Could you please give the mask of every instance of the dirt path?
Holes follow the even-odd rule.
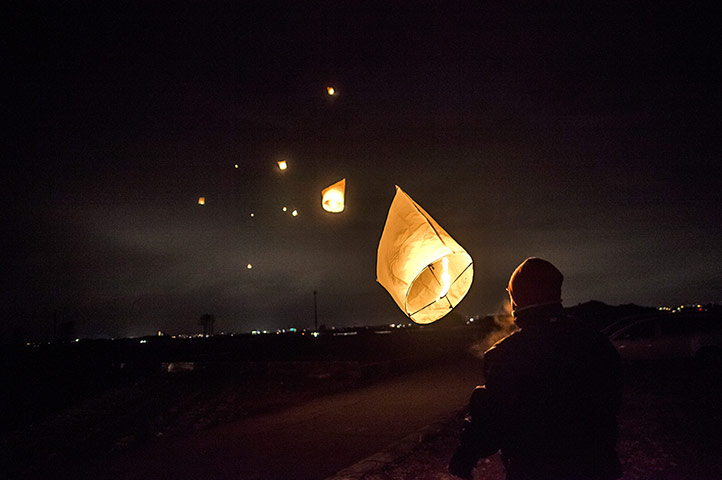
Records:
[[[456,365],[447,365],[417,372],[353,391],[328,396],[272,414],[257,416],[178,439],[161,442],[138,449],[111,454],[91,463],[70,465],[52,472],[53,478],[126,480],[151,478],[196,479],[200,478],[260,480],[271,479],[322,479],[351,464],[376,452],[431,423],[440,421],[465,404],[472,389],[480,380],[480,364],[475,360]]]

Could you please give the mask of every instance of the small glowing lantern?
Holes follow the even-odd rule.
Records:
[[[294,217],[298,215],[298,211],[294,209],[291,214],[293,215],[291,216],[295,216]]]
[[[252,269],[252,264],[248,263],[250,264],[247,264],[247,269],[250,269],[248,270]]]
[[[344,211],[345,189],[345,178],[322,190],[322,205],[325,210],[332,213],[338,213]]]
[[[328,85],[327,90],[328,95],[333,96],[335,94],[335,90],[334,87]]]
[[[429,324],[449,313],[463,298],[471,287],[473,276],[473,261],[469,254],[425,211],[397,186],[395,196],[390,207],[377,251],[377,280],[389,293],[397,304],[412,321],[419,324]]]
[[[198,205],[205,205],[205,197],[199,197],[198,200]]]
[[[277,162],[279,169],[282,171],[286,170],[288,167],[288,165],[286,161],[284,160]]]

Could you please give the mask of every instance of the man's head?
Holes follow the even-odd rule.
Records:
[[[563,276],[560,271],[549,262],[540,258],[529,257],[515,269],[510,278],[507,289],[509,293],[513,311],[517,312],[524,309],[540,305],[547,305],[561,302],[561,287],[563,280]]]

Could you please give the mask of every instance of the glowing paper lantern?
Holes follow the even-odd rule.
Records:
[[[204,205],[205,203],[205,197],[199,197],[198,200],[198,204],[200,205]]]
[[[395,196],[390,207],[377,252],[377,280],[389,293],[397,304],[416,324],[427,324],[436,321],[451,311],[463,298],[470,288],[473,277],[473,261],[469,254],[425,211],[397,186]]]
[[[277,162],[279,169],[283,171],[287,169],[288,168],[288,164],[287,163],[284,159],[283,161],[279,161]]]
[[[332,213],[338,213],[344,210],[345,202],[344,204],[345,196],[345,178],[322,190],[322,205],[325,210]]]
[[[328,95],[333,96],[335,94],[335,90],[334,87],[328,85],[327,90]]]

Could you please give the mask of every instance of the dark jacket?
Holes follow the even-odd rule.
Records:
[[[500,450],[507,472],[507,480],[615,479],[622,475],[616,451],[617,431],[616,417],[621,401],[620,361],[618,354],[607,338],[564,315],[563,307],[559,304],[525,311],[517,316],[517,324],[521,329],[489,350],[484,357],[485,385],[476,388],[471,397],[468,414],[459,445],[450,464],[450,472],[468,478],[477,461]]]

